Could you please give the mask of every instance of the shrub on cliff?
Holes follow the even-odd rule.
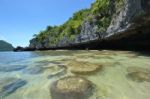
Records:
[[[48,26],[45,30],[41,32],[37,35],[36,35],[34,39],[38,42],[42,44],[44,44],[46,40],[48,44],[51,45],[56,45],[62,40],[67,37],[68,38],[72,41],[75,40],[76,36],[81,33],[81,29],[82,25],[84,22],[86,20],[93,24],[97,25],[98,29],[99,32],[103,32],[106,31],[106,30],[109,25],[111,20],[110,9],[110,4],[111,0],[97,0],[90,6],[92,7],[88,9],[84,9],[77,12],[73,14],[73,16],[67,21],[62,25],[58,26]],[[119,2],[123,0],[121,0],[117,0],[118,4],[118,6],[122,4]],[[94,23],[93,19],[96,19],[96,22]]]

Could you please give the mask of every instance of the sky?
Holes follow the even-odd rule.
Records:
[[[79,9],[89,8],[92,2],[96,1],[94,0],[0,0],[0,40],[5,40],[13,45],[14,47],[18,46],[22,46],[24,47],[29,45],[29,40],[32,39],[33,35],[38,33],[42,30],[43,30],[49,25],[58,25],[62,24],[72,16],[74,12],[81,10]]]

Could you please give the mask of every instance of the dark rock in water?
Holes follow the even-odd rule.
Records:
[[[50,61],[50,63],[59,65],[63,63],[55,61]]]
[[[67,70],[65,69],[63,69],[59,71],[51,74],[46,78],[50,79],[54,77],[60,77],[66,74],[67,72]]]
[[[36,63],[40,66],[44,66],[49,64],[51,62],[49,61],[44,60],[42,61],[38,61],[34,63]]]
[[[24,47],[18,46],[12,50],[15,52],[24,51],[35,51],[35,49],[27,47]]]
[[[0,84],[0,93],[1,91],[3,86],[7,85],[8,84],[17,80],[17,78],[12,77],[10,77],[6,78],[8,77],[3,77],[2,79],[1,77]]]
[[[62,62],[52,61],[42,60],[44,61],[38,61],[34,63],[37,63],[36,67],[37,66],[41,66],[39,67],[50,65],[48,64],[53,64],[60,65],[61,63]]]
[[[27,81],[20,79],[18,79],[4,86],[3,87],[1,93],[0,91],[0,96],[3,97],[4,97],[14,92],[19,88],[25,85],[26,83],[27,85]]]
[[[26,69],[25,68],[23,72],[29,74],[40,74],[44,72],[49,70],[52,71],[58,71],[58,75],[59,74],[61,74],[61,70],[65,69],[64,68],[63,66],[56,66],[50,65],[46,66],[48,65],[42,65],[46,63],[41,63],[43,64],[38,64],[33,67],[31,67]],[[54,75],[52,76],[57,75],[57,73],[57,72],[53,74],[50,76]],[[58,68],[57,69],[57,67],[58,67]],[[60,70],[60,73],[59,72]],[[63,71],[62,70],[62,72],[63,72]]]
[[[89,99],[90,95],[91,96],[93,92],[93,87],[92,83],[84,78],[78,77],[72,76],[74,77],[65,77],[61,79],[60,79],[52,84],[50,90],[52,99]]]
[[[0,71],[3,72],[7,72],[18,71],[26,68],[28,66],[16,65],[11,65],[9,66],[0,66]]]
[[[22,72],[29,74],[39,74],[44,72],[42,71],[44,71],[42,67],[33,67],[31,68],[26,69]]]
[[[24,48],[20,46],[16,46],[18,47],[14,48],[14,51],[23,51]]]

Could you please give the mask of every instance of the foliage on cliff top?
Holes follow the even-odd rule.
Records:
[[[47,30],[42,31],[37,35],[35,35],[35,39],[37,43],[38,42],[42,43],[46,41],[48,41],[50,45],[52,44],[56,44],[66,37],[70,39],[70,40],[74,40],[76,36],[76,35],[80,34],[81,30],[81,26],[84,21],[87,20],[92,22],[93,18],[93,16],[97,16],[98,19],[97,20],[96,25],[98,25],[99,30],[103,32],[104,32],[109,25],[111,20],[111,16],[109,15],[110,5],[110,1],[112,0],[97,0],[92,4],[90,9],[84,9],[77,12],[73,14],[73,18],[72,16],[68,21],[63,24],[59,26],[49,26],[45,29]],[[121,0],[117,0],[117,2],[123,1]]]
[[[50,44],[54,44],[56,43],[65,37],[69,37],[70,39],[74,39],[72,38],[76,36],[73,35],[76,35],[80,33],[80,31],[81,25],[84,19],[88,14],[90,10],[88,9],[84,9],[82,10],[77,12],[73,14],[73,17],[72,17],[66,22],[62,25],[58,26],[47,26],[46,30],[42,31],[37,35],[34,35],[34,36],[38,42],[42,42],[47,39],[47,41],[48,39]]]

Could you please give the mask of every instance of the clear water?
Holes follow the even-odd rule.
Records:
[[[150,99],[150,80],[149,82],[150,77],[148,76],[146,80],[141,79],[135,80],[137,79],[130,79],[133,77],[129,77],[129,72],[139,71],[146,72],[150,76],[150,56],[146,54],[134,52],[124,51],[46,51],[44,52],[20,52],[16,53],[12,52],[4,52],[0,53],[0,99],[51,99],[50,90],[49,92],[51,83],[65,76],[76,75],[70,72],[71,71],[63,72],[65,71],[62,65],[66,65],[70,61],[75,60],[93,63],[99,64],[103,66],[103,69],[95,73],[87,75],[79,75],[89,80],[95,85],[95,89],[94,94],[89,99]]]

